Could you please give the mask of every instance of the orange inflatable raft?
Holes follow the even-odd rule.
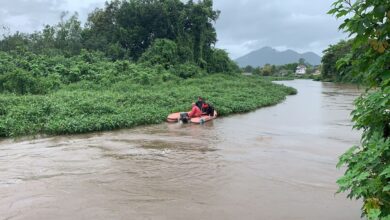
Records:
[[[199,124],[204,123],[211,120],[215,119],[217,117],[217,113],[218,112],[214,111],[214,116],[204,115],[203,115],[200,117],[191,118],[191,123]],[[176,112],[178,113],[173,113],[167,116],[167,122],[174,123],[179,121],[180,117],[180,112]]]

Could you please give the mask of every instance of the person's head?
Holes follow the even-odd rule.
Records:
[[[192,107],[196,105],[193,101],[192,106]]]
[[[188,123],[188,121],[189,121],[187,117],[183,118],[181,120],[182,123]]]
[[[203,98],[199,96],[198,99],[198,101],[202,101],[203,99]]]

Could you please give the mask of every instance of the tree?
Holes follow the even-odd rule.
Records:
[[[207,64],[207,71],[210,73],[228,73],[232,74],[240,72],[238,65],[230,59],[227,52],[223,50],[214,48],[211,51],[211,58],[210,56],[209,61]]]
[[[81,31],[82,33],[81,23],[78,19],[78,14],[76,13],[69,18],[68,20],[64,20],[67,14],[63,13],[61,17],[61,22],[56,26],[55,41],[55,47],[60,50],[63,51],[67,55],[74,55],[79,54],[82,48],[82,42]],[[48,30],[49,32],[49,37],[50,35],[50,30]]]
[[[261,68],[261,75],[266,76],[270,76],[274,73],[275,69],[275,66],[274,65],[266,64]]]
[[[36,32],[32,34],[27,34],[16,32],[15,34],[4,37],[4,39],[0,41],[0,50],[5,51],[11,51],[21,49],[27,50],[34,53],[53,55],[63,54],[68,56],[75,55],[79,54],[83,46],[82,43],[82,38],[81,34],[82,30],[81,23],[78,19],[77,13],[73,15],[68,19],[65,19],[68,13],[63,13],[61,17],[61,22],[54,26],[46,25],[42,31]]]
[[[0,50],[6,51],[21,50],[29,51],[38,54],[43,54],[51,56],[62,55],[66,57],[78,56],[84,48],[89,51],[100,51],[113,61],[120,60],[126,60],[137,62],[141,59],[143,64],[149,59],[149,64],[155,65],[159,64],[168,70],[170,65],[183,64],[195,65],[208,72],[225,72],[230,73],[238,70],[237,66],[228,56],[226,52],[214,48],[217,40],[214,24],[219,15],[219,11],[213,10],[213,0],[186,1],[176,0],[114,0],[106,3],[104,9],[97,9],[90,14],[84,29],[76,14],[69,16],[65,11],[61,16],[61,21],[56,25],[52,26],[46,25],[43,30],[32,34],[23,34],[18,32],[0,41]]]
[[[252,73],[254,69],[252,66],[248,65],[244,68],[243,67],[244,72],[248,73]]]
[[[351,61],[363,54],[366,49],[366,45],[355,50],[352,50],[353,43],[352,40],[344,41],[346,40],[341,40],[340,42],[334,45],[330,45],[324,52],[324,56],[322,58],[322,63],[323,67],[321,72],[323,79],[338,82],[343,82],[364,83],[364,75],[360,72],[354,72],[352,67],[352,63]]]
[[[23,49],[28,49],[29,45],[30,45],[29,41],[28,36],[27,34],[21,33],[17,31],[15,34],[8,36],[4,36],[4,40],[3,38],[0,42],[0,50],[4,51],[8,51],[15,50],[18,48]]]
[[[169,69],[170,67],[175,65],[177,64],[179,59],[178,55],[178,51],[176,43],[170,40],[164,39],[157,39],[147,50],[141,57],[139,61],[142,63],[145,63],[151,65],[162,65],[165,69]]]
[[[156,39],[166,39],[175,41],[180,49],[182,47],[190,48],[192,55],[189,57],[195,62],[200,65],[206,62],[216,41],[216,32],[213,26],[213,22],[217,19],[219,13],[212,8],[213,3],[209,0],[199,1],[196,4],[189,0],[186,4],[179,0],[135,0],[123,1],[117,0],[106,4],[105,8],[97,10],[90,14],[88,20],[86,29],[83,33],[85,37],[85,43],[88,48],[101,50],[109,54],[108,45],[118,45],[126,51],[126,55],[136,61]]]
[[[261,75],[262,73],[261,72],[261,68],[260,67],[256,67],[253,71],[253,74],[256,75]]]
[[[351,63],[351,71],[364,74],[368,87],[367,92],[355,101],[356,109],[352,112],[355,128],[363,130],[361,145],[353,147],[340,157],[339,167],[346,164],[347,169],[343,177],[338,180],[340,191],[349,191],[348,198],[362,199],[363,203],[362,212],[370,219],[390,219],[390,94],[390,53],[389,49],[390,41],[390,0],[367,0],[363,1],[337,0],[329,12],[339,18],[346,17],[340,27],[354,37],[352,41],[352,52],[354,56],[347,57],[344,61]],[[365,48],[364,52],[360,48]]]
[[[300,66],[301,65],[305,65],[306,61],[304,58],[300,58],[298,62]]]
[[[339,68],[337,68],[337,62],[351,53],[352,47],[352,40],[346,41],[343,40],[338,43],[334,45],[329,45],[331,46],[322,52],[324,52],[324,56],[322,58],[323,69],[322,70],[322,75],[324,79],[331,79],[336,81],[340,81],[341,77],[340,71],[341,72],[343,71]]]
[[[222,52],[215,50],[214,47],[217,40],[214,24],[219,15],[218,11],[213,10],[213,0],[202,0],[195,3],[193,1],[167,0],[116,0],[106,4],[104,9],[99,9],[90,14],[88,20],[86,27],[83,32],[84,44],[88,49],[99,50],[104,52],[114,60],[131,58],[134,61],[138,61],[144,52],[158,39],[164,39],[172,41],[177,44],[177,51],[179,54],[179,59],[181,63],[194,63],[205,70],[214,71],[222,68],[216,66],[215,60],[222,57]]]

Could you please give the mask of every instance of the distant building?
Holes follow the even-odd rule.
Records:
[[[312,74],[315,75],[321,75],[321,71],[318,69]]]
[[[305,65],[299,65],[297,68],[295,73],[298,74],[302,74],[300,75],[306,74],[307,68]]]

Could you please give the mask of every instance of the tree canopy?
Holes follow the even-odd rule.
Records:
[[[8,52],[15,50],[23,50],[38,54],[51,55],[62,55],[68,57],[79,55],[83,49],[91,51],[101,51],[111,60],[129,60],[133,62],[145,62],[153,65],[159,60],[166,62],[167,53],[171,53],[170,63],[160,63],[165,67],[172,66],[178,63],[191,63],[208,72],[233,72],[238,70],[237,66],[229,58],[226,52],[216,49],[215,45],[217,38],[214,24],[219,15],[219,11],[213,10],[213,0],[189,1],[185,2],[178,0],[114,0],[105,4],[104,8],[94,10],[89,15],[85,27],[82,27],[77,14],[71,15],[66,13],[62,14],[60,23],[53,26],[46,25],[43,30],[31,34],[17,33],[5,36],[0,42],[0,50]],[[143,53],[153,50],[154,61],[145,61],[146,57],[152,57]],[[168,42],[175,47],[174,51],[165,51]],[[163,46],[162,50],[157,50],[158,45]]]

